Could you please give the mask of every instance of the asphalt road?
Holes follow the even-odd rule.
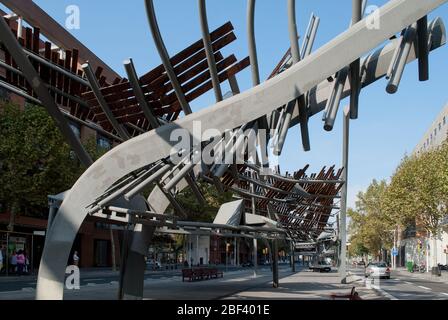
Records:
[[[382,294],[389,299],[394,300],[448,300],[448,283],[433,281],[425,279],[420,279],[409,276],[405,274],[392,271],[391,279],[375,279],[372,286],[377,289]],[[366,281],[363,275],[363,270],[359,269],[352,269],[351,272],[363,278],[363,281]]]

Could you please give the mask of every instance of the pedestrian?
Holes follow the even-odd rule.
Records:
[[[14,250],[10,258],[10,273],[12,274],[16,274],[17,270],[17,254],[15,250]]]
[[[0,274],[2,273],[3,267],[3,252],[2,254],[3,247],[1,247],[0,250]]]
[[[79,258],[78,253],[76,250],[73,255],[73,264],[76,266],[80,265],[79,264]]]
[[[16,258],[17,267],[18,275],[21,276],[23,275],[24,270],[26,262],[26,259],[23,250],[20,250]]]
[[[25,253],[25,272],[26,274],[30,274],[30,262],[28,257]]]

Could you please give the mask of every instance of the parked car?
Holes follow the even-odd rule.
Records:
[[[162,268],[162,264],[158,261],[156,261],[153,259],[148,259],[146,262],[146,264],[148,268],[148,269],[157,270],[161,269]]]
[[[365,273],[365,277],[376,277],[390,279],[391,272],[389,266],[384,262],[371,262],[366,266]]]
[[[358,261],[356,262],[355,260],[355,265],[357,266],[361,266],[365,267],[365,265],[366,265],[364,261],[362,260],[363,261]]]
[[[310,270],[313,270],[313,272],[331,272],[332,270],[332,265],[329,263],[325,261],[318,261],[320,262],[310,264],[309,267]]]
[[[251,262],[246,262],[241,265],[243,267],[252,267],[255,265]]]

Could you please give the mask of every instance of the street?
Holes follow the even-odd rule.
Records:
[[[427,279],[427,275],[416,273],[412,274],[405,270],[400,270],[391,272],[391,279],[374,279],[373,287],[382,295],[389,300],[448,300],[448,281],[443,281],[445,282],[429,279]],[[358,268],[351,268],[350,272],[359,277],[359,281],[367,284],[364,275],[364,269]]]

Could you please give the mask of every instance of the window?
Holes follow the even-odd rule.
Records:
[[[437,129],[438,128],[434,129],[434,137],[436,137],[437,133]]]
[[[98,135],[97,142],[98,147],[102,148],[103,149],[110,150],[111,148],[111,144],[110,140],[100,135]]]
[[[440,122],[438,126],[439,127],[439,131],[441,131],[442,127],[442,124]]]
[[[444,116],[443,119],[443,125],[446,125],[446,116]]]
[[[70,126],[72,130],[79,139],[80,139],[81,136],[80,131],[80,126],[78,124],[71,122],[70,121]]]

